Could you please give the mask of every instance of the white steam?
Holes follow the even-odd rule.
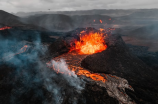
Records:
[[[60,61],[57,61],[53,60],[52,59],[51,64],[47,64],[49,67],[50,65],[55,67],[52,68],[54,68],[61,72],[65,79],[67,79],[67,81],[71,84],[69,85],[73,86],[79,91],[83,89],[84,83],[80,78],[78,78],[74,71],[70,71],[67,64],[66,63],[64,59],[60,59]]]

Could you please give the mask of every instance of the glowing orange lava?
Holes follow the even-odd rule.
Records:
[[[81,33],[80,36],[80,41],[77,41],[77,40],[74,42],[75,44],[74,48],[73,46],[71,50],[76,50],[80,53],[78,54],[91,54],[100,52],[106,49],[107,48],[107,44],[106,46],[104,39],[105,35],[104,37],[103,33],[96,32],[94,33],[90,32],[92,33],[86,34],[81,36]]]
[[[100,75],[102,74],[97,73],[93,73],[80,66],[81,62],[84,58],[84,57],[88,55],[77,55],[77,52],[76,55],[72,53],[66,53],[68,54],[62,55],[60,56],[55,58],[53,61],[54,62],[48,62],[47,64],[49,68],[52,68],[58,75],[59,73],[62,74],[72,76],[75,74],[79,76],[84,76],[91,79],[95,81],[100,81],[104,83],[107,81],[107,76],[104,74]],[[66,60],[64,61],[59,59],[61,59],[63,58]],[[61,64],[62,62],[62,66]],[[74,58],[71,58],[72,57]],[[77,63],[74,63],[75,62]]]
[[[1,27],[0,30],[11,29],[11,27],[5,26],[6,27]]]
[[[106,81],[106,79],[102,76],[96,73],[90,73],[89,71],[85,70],[79,70],[76,74],[80,76],[81,75],[83,75],[87,77],[92,79],[93,80],[97,81],[101,81],[105,83]],[[105,76],[106,78],[106,75]]]

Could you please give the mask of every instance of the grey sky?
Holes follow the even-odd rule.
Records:
[[[9,12],[17,12],[21,11],[25,12],[40,11],[46,11],[49,9],[51,9],[51,11],[62,11],[77,10],[81,10],[98,9],[131,9],[131,8],[133,9],[138,8],[136,9],[143,8],[158,8],[158,0],[0,0],[0,9]]]

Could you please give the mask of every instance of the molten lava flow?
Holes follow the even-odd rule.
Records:
[[[74,53],[70,52],[66,54],[64,54],[62,55],[53,59],[53,61],[47,63],[48,67],[53,69],[56,73],[58,73],[66,75],[73,76],[74,73],[79,76],[84,76],[91,79],[95,81],[100,81],[104,83],[107,81],[107,76],[104,74],[101,75],[97,73],[93,73],[80,66],[81,62],[87,55],[79,55],[78,53]],[[64,57],[65,61],[62,60]],[[62,62],[62,66],[61,64]]]
[[[81,33],[80,36],[80,41],[77,41],[77,40],[73,43],[75,43],[75,46],[72,47],[71,52],[72,50],[76,50],[80,53],[78,54],[91,54],[100,52],[106,49],[107,48],[107,44],[106,46],[104,39],[106,37],[102,34],[104,33],[100,33],[96,32],[94,33],[90,32],[92,33],[86,34],[81,36]]]
[[[76,75],[81,78],[86,80],[87,81],[94,82],[98,85],[107,89],[107,93],[110,94],[108,95],[115,98],[122,103],[123,102],[125,104],[136,104],[132,102],[131,103],[128,96],[125,92],[125,88],[134,91],[132,87],[128,84],[128,81],[122,78],[108,74],[98,73],[93,73],[86,69],[82,67],[81,68],[81,63],[83,59],[87,57],[87,55],[82,55],[75,52],[69,52],[67,53],[66,53],[54,58],[52,61],[47,63],[47,66],[52,69],[57,73],[63,74],[65,75],[72,76],[76,77]]]
[[[98,74],[92,73],[88,72],[90,71],[84,70],[80,70],[75,74],[79,75],[83,75],[87,77],[92,79],[93,80],[97,81],[101,81],[105,83],[106,79],[102,76]]]
[[[1,28],[0,29],[0,30],[11,29],[11,27],[6,26]]]
[[[20,51],[14,54],[8,55],[10,56],[3,57],[3,59],[10,59],[14,57],[14,56],[25,52],[28,47],[29,46],[25,45],[19,50]]]

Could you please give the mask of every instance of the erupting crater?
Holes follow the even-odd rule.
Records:
[[[135,104],[135,102],[131,101],[130,97],[125,93],[125,88],[132,90],[134,89],[129,85],[127,80],[113,75],[101,73],[94,73],[85,68],[84,69],[81,65],[82,60],[88,56],[89,55],[96,53],[101,52],[107,49],[107,44],[106,46],[105,41],[106,35],[104,35],[103,31],[97,32],[92,32],[86,33],[85,31],[81,31],[79,35],[80,35],[79,40],[77,40],[77,39],[72,42],[71,47],[69,52],[61,55],[52,59],[51,61],[47,63],[47,66],[52,69],[57,73],[73,76],[72,74],[75,74],[86,81],[90,82],[94,82],[98,85],[106,88],[109,95],[110,96],[115,98],[121,103]],[[65,62],[65,63],[67,66],[68,67],[64,67],[65,70],[63,71],[63,66],[61,69],[61,66],[57,65],[54,64],[54,60],[56,62]]]
[[[96,53],[101,52],[104,50],[106,50],[107,46],[105,43],[105,40],[104,40],[106,36],[105,37],[104,33],[100,32],[94,32],[86,33],[85,31],[81,31],[79,35],[80,35],[79,40],[75,40],[73,43],[75,44],[71,44],[71,47],[70,51],[76,50],[79,54],[92,54]]]

